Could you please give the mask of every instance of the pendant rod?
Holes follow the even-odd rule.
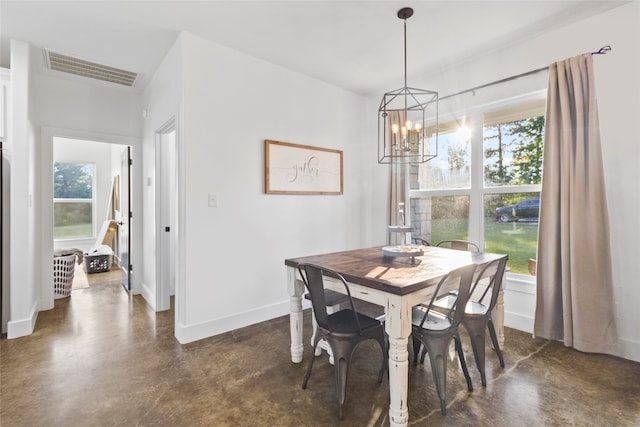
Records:
[[[407,45],[406,26],[406,19],[404,19],[404,87],[407,87]]]

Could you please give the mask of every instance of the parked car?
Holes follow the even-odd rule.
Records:
[[[524,199],[511,206],[499,207],[496,210],[496,220],[503,222],[516,221],[522,219],[538,220],[539,214],[539,199]]]

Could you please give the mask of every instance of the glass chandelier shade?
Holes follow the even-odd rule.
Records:
[[[404,20],[404,87],[384,94],[378,112],[378,162],[382,164],[389,163],[423,163],[437,156],[438,116],[438,92],[408,87],[406,80],[406,19],[413,15],[412,8],[402,8],[398,13],[398,17]],[[435,150],[430,150],[433,144]]]

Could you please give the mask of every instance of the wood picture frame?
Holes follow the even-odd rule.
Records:
[[[265,193],[270,194],[295,194],[318,195],[343,195],[343,151],[270,140],[265,140]]]

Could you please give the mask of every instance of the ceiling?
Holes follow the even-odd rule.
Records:
[[[140,77],[132,90],[142,90],[181,31],[187,31],[214,42],[361,94],[377,93],[402,86],[403,70],[403,24],[396,14],[401,7],[410,6],[416,12],[407,22],[407,59],[408,75],[424,75],[537,35],[544,31],[569,24],[623,4],[629,1],[562,0],[458,1],[314,1],[300,0],[278,1],[166,1],[23,1],[0,0],[0,66],[10,68],[10,39],[26,41],[32,45],[106,65],[140,73]],[[44,54],[42,64],[35,64],[44,71]]]

